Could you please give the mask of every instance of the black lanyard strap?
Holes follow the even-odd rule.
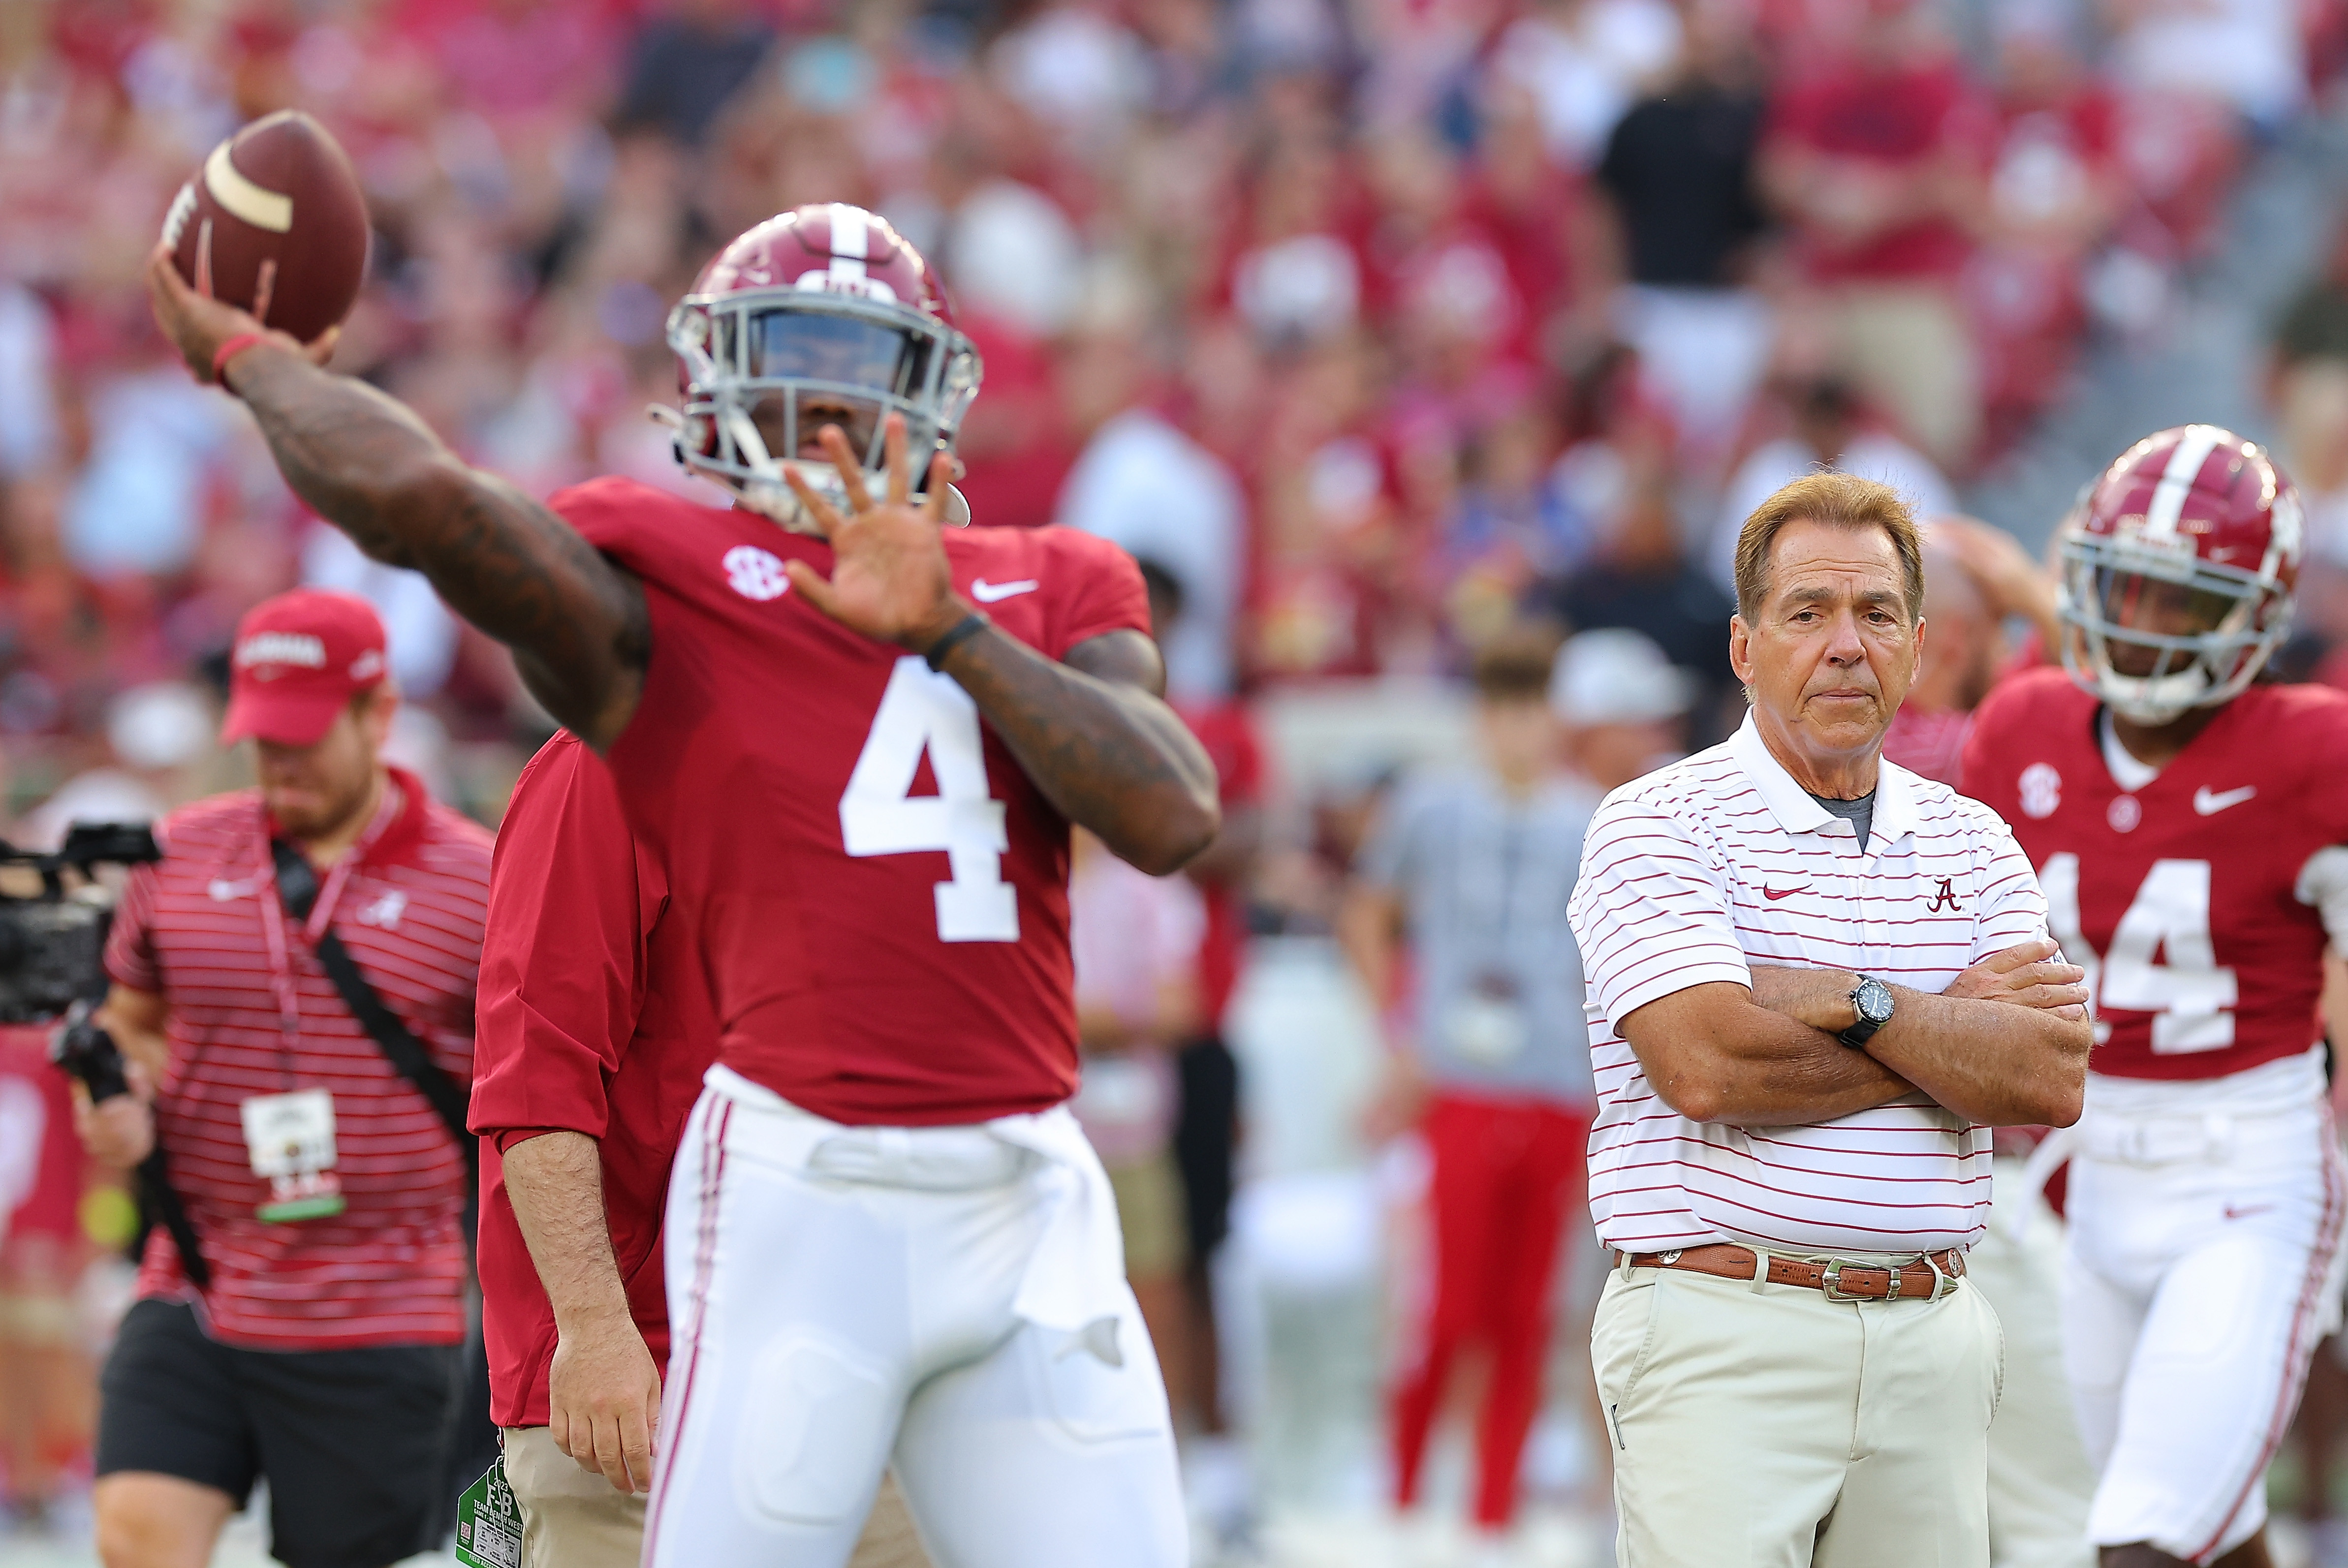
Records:
[[[363,974],[330,923],[313,947],[316,957],[352,1014],[396,1071],[417,1091],[438,1114],[469,1163],[478,1161],[478,1143],[468,1129],[469,1093],[430,1060],[427,1048],[388,1007]],[[316,874],[305,857],[285,840],[271,841],[280,900],[291,922],[298,928],[305,925],[321,892]]]

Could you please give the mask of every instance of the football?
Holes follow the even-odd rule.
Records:
[[[257,119],[218,146],[175,197],[162,233],[180,276],[200,291],[248,311],[264,324],[307,343],[344,319],[356,297],[365,271],[370,229],[364,198],[349,159],[328,132],[308,115],[288,109]]]

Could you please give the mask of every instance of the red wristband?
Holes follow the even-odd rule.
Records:
[[[248,332],[233,335],[221,344],[213,357],[211,368],[214,382],[225,387],[225,369],[231,359],[246,349],[266,340],[267,333],[256,332]]]

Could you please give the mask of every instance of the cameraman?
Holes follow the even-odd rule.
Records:
[[[107,1568],[199,1568],[259,1476],[270,1479],[272,1554],[297,1568],[382,1568],[427,1547],[443,1512],[440,1462],[465,1324],[463,1209],[472,1151],[456,1136],[471,1066],[474,998],[491,845],[486,832],[428,799],[417,778],[379,760],[398,696],[386,677],[385,630],[372,608],[353,596],[301,589],[258,605],[237,629],[223,740],[255,739],[260,786],[190,804],[158,825],[164,859],[133,870],[115,917],[105,960],[113,986],[101,1019],[129,1061],[132,1092],[80,1109],[77,1121],[95,1158],[129,1168],[160,1140],[211,1276],[199,1291],[168,1234],[155,1233],[103,1379],[95,1491],[98,1543]]]

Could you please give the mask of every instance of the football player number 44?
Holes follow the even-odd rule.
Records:
[[[1007,850],[1006,805],[990,796],[976,704],[951,677],[931,671],[922,657],[910,654],[897,661],[839,805],[845,851],[856,857],[942,851],[948,856],[952,877],[934,886],[937,931],[942,942],[1017,941],[1019,934],[1015,889],[1001,878],[1001,861]],[[938,788],[935,794],[914,795],[911,792],[925,751]]]
[[[2039,876],[2049,904],[2050,927],[2068,958],[2087,968],[2092,1010],[2125,1009],[2152,1012],[2151,1048],[2157,1053],[2187,1053],[2224,1049],[2233,1044],[2238,989],[2235,970],[2216,963],[2210,924],[2211,866],[2208,860],[2157,859],[2113,933],[2110,950],[2099,958],[2083,937],[2079,903],[2080,863],[2077,855],[2066,852],[2051,856]],[[2108,1036],[2110,1025],[2099,1017],[2094,1030],[2098,1044]]]

